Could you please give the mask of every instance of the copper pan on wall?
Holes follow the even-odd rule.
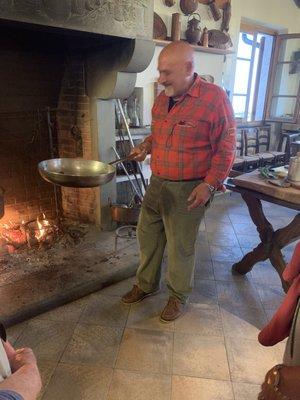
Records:
[[[185,15],[188,15],[193,13],[197,10],[198,6],[198,0],[180,0],[180,7],[182,11]]]

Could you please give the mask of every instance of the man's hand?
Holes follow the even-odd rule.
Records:
[[[196,186],[190,195],[188,199],[189,204],[188,207],[188,211],[190,211],[195,208],[199,206],[204,206],[210,198],[211,197],[211,193],[207,185],[203,182]]]
[[[29,364],[36,364],[36,360],[35,356],[33,352],[30,348],[22,348],[15,350],[11,345],[9,342],[3,342],[3,345],[7,355],[11,368],[12,372],[14,372],[18,370],[23,366]]]
[[[144,161],[148,153],[150,152],[151,148],[151,143],[147,142],[149,141],[145,141],[133,148],[129,155],[130,159],[140,162]]]
[[[11,390],[18,393],[26,400],[36,400],[37,397],[41,389],[41,378],[33,351],[29,348],[24,348],[15,350],[8,342],[3,343],[3,345],[9,360],[12,372],[13,374],[0,383],[0,389],[5,390]]]

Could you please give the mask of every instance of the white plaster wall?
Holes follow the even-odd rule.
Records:
[[[150,64],[146,70],[141,73],[137,74],[136,87],[143,87],[144,91],[143,100],[143,117],[144,125],[151,125],[151,110],[154,98],[154,82],[157,81],[158,76],[157,65],[158,56],[163,47],[159,46],[156,46],[154,56]],[[199,52],[195,52],[195,71],[199,74],[209,74],[215,77],[215,83],[221,85],[224,56],[219,55],[215,55]]]
[[[233,43],[233,47],[236,52],[241,19],[244,19],[273,28],[283,33],[295,33],[300,32],[300,9],[297,8],[293,0],[231,0],[232,4],[232,15],[230,23],[230,35]],[[226,56],[224,61],[224,57],[219,55],[215,55],[199,52],[195,52],[196,64],[196,71],[201,74],[212,74],[215,78],[215,82],[221,86],[223,77],[223,86],[232,92],[234,80],[236,58],[236,54]],[[144,120],[147,125],[151,122],[150,111],[153,100],[153,83],[156,79],[158,74],[156,68],[158,55],[163,47],[157,47],[151,63],[147,69],[138,75],[137,79],[136,86],[144,88]],[[171,33],[171,19],[172,13],[179,12],[182,14],[182,38],[185,38],[184,33],[186,29],[187,17],[183,15],[180,9],[179,4],[180,0],[176,0],[175,5],[171,7],[166,7],[163,0],[154,0],[154,11],[159,14],[166,24],[169,37]],[[201,17],[201,24],[202,30],[206,25],[208,29],[220,29],[221,21],[215,22],[212,17],[208,6],[199,3],[197,11]]]

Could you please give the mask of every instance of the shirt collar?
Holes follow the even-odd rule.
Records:
[[[186,94],[190,95],[192,97],[199,97],[200,88],[201,80],[200,76],[196,73],[194,73],[194,81],[192,85],[189,89]]]
[[[186,93],[185,93],[176,100],[179,101],[183,99],[186,95],[188,95],[192,97],[199,97],[200,90],[201,80],[200,76],[196,73],[194,73],[194,81],[193,83]]]

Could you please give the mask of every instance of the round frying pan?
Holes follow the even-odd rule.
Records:
[[[51,159],[43,161],[38,164],[38,169],[41,176],[47,181],[54,184],[62,186],[80,188],[88,188],[99,186],[107,183],[113,179],[116,171],[115,167],[110,165],[119,162],[124,161],[124,159],[115,160],[110,164],[92,160],[87,160],[76,158],[58,158],[56,159]]]

